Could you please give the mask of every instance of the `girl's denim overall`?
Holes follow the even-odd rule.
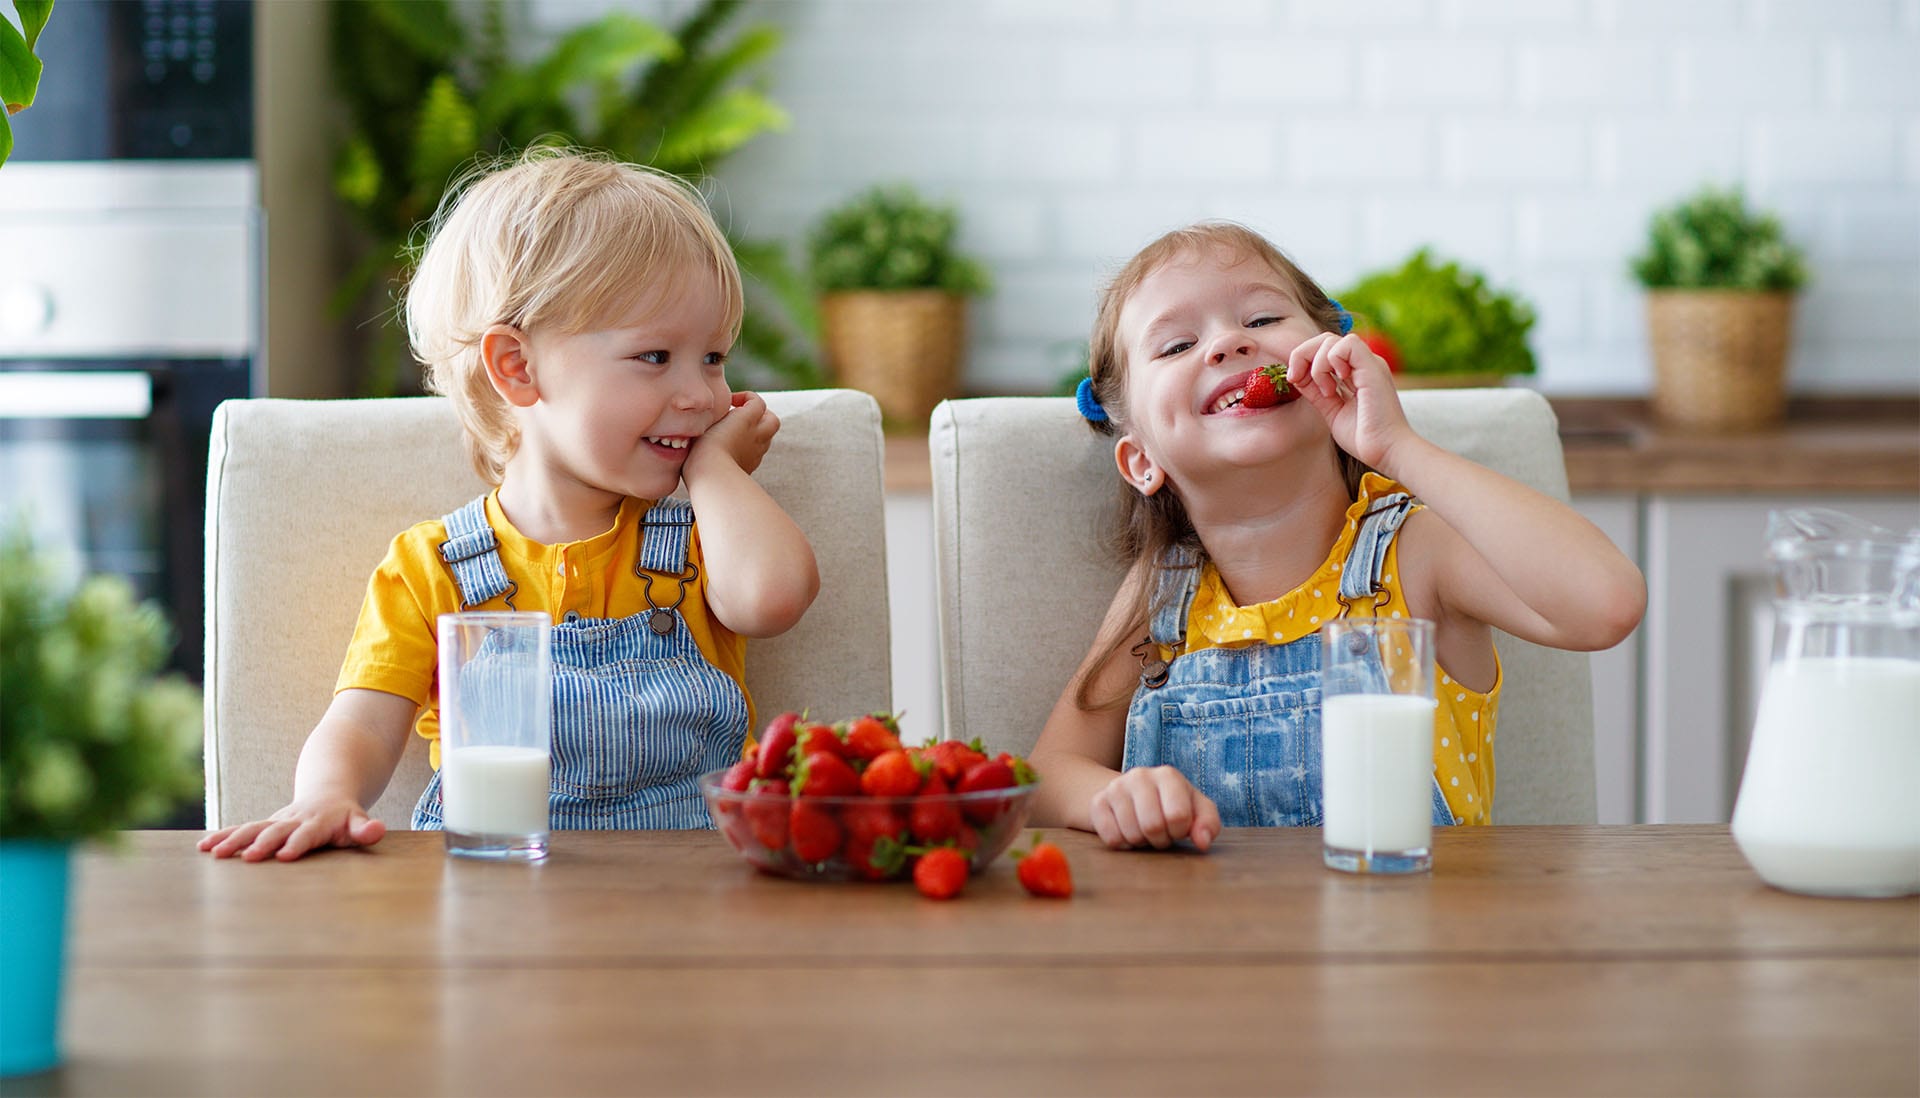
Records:
[[[553,670],[551,826],[556,829],[687,829],[712,827],[696,782],[699,773],[727,766],[740,757],[747,726],[746,698],[738,682],[708,662],[676,609],[693,574],[686,556],[694,512],[687,501],[669,498],[654,505],[641,520],[642,547],[635,582],[647,582],[650,610],[623,619],[587,620],[571,613],[551,629]],[[440,548],[460,587],[463,610],[504,594],[510,607],[515,586],[503,569],[481,497],[445,518],[449,539]],[[436,771],[413,812],[414,829],[441,829],[441,775]],[[639,568],[682,578],[677,598],[663,599]]]
[[[1224,826],[1316,826],[1322,824],[1320,635],[1316,631],[1289,643],[1206,649],[1184,655],[1185,631],[1202,568],[1192,551],[1175,549],[1161,562],[1153,605],[1150,639],[1176,652],[1170,665],[1150,660],[1128,711],[1122,769],[1171,764],[1217,804]],[[1379,498],[1363,518],[1340,576],[1342,615],[1355,599],[1372,599],[1380,593],[1387,549],[1413,504],[1406,492]],[[1435,780],[1432,822],[1443,825],[1455,822]]]

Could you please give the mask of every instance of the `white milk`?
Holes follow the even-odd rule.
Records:
[[[1325,698],[1322,715],[1324,844],[1341,850],[1397,852],[1423,850],[1430,846],[1433,796],[1433,736],[1436,701],[1427,697],[1377,694],[1347,694]]]
[[[1893,894],[1920,892],[1920,661],[1885,658],[1806,658],[1777,662],[1770,670],[1761,697],[1747,764],[1732,821],[1733,836],[1761,878],[1781,888],[1814,893]]]
[[[448,749],[442,755],[442,790],[445,829],[458,833],[518,836],[544,834],[549,830],[550,755],[545,751],[531,747],[477,745]]]

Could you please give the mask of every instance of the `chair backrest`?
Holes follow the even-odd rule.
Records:
[[[372,571],[395,535],[420,520],[442,516],[485,490],[467,462],[454,409],[441,397],[338,401],[230,400],[216,411],[211,440],[207,507],[205,721],[206,813],[210,828],[263,817],[287,803],[299,748],[328,703]],[[793,517],[812,542],[821,572],[821,594],[800,624],[780,637],[748,643],[748,687],[763,719],[788,708],[847,715],[891,708],[889,621],[885,560],[880,416],[872,397],[849,389],[767,393],[783,425],[754,477]],[[409,749],[374,813],[391,827],[403,827],[430,773],[425,742],[410,736]]]
[[[997,750],[1027,751],[1089,647],[1124,572],[1105,549],[1105,529],[1117,489],[1112,444],[1089,431],[1069,398],[964,399],[943,404],[933,413],[930,437],[945,733],[956,738],[979,737]],[[1505,679],[1499,716],[1498,823],[1590,823],[1596,819],[1589,656],[1543,648],[1501,633],[1496,637]],[[1410,421],[1424,437],[1563,501],[1569,493],[1552,406],[1530,389],[1408,391],[1401,396]]]

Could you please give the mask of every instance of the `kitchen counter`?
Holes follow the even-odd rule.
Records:
[[[1790,403],[1787,422],[1778,427],[1752,433],[1715,435],[1663,426],[1654,421],[1647,399],[1549,397],[1559,419],[1571,491],[1575,494],[1655,492],[1732,494],[1793,493],[1920,493],[1920,397],[1799,397]],[[884,479],[889,492],[922,493],[930,491],[931,478],[925,437],[904,435],[887,438]]]

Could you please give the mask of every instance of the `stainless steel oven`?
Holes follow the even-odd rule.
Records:
[[[252,7],[243,0],[61,0],[37,47],[46,69],[35,105],[13,117],[16,151],[0,172],[0,521],[24,511],[39,541],[59,551],[70,570],[117,572],[166,606],[180,640],[172,664],[197,681],[202,668],[205,465],[213,407],[223,399],[261,394],[261,219],[258,176],[252,156]]]

